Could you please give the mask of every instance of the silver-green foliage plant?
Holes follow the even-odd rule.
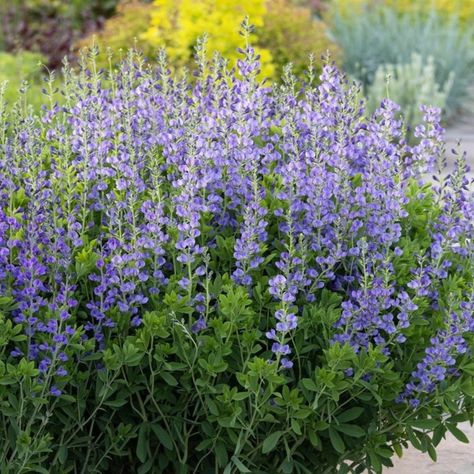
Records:
[[[417,53],[426,61],[431,56],[434,61],[436,82],[442,89],[450,80],[450,75],[455,74],[447,97],[445,114],[449,117],[462,106],[474,77],[474,64],[473,29],[461,26],[456,18],[449,19],[433,12],[429,16],[413,14],[398,14],[386,7],[378,7],[359,15],[345,16],[335,13],[332,17],[332,34],[343,50],[343,68],[352,76],[358,79],[367,88],[374,82],[377,71],[381,65],[410,63],[413,53]]]
[[[431,55],[425,62],[420,54],[413,52],[411,62],[404,64],[394,64],[380,65],[376,72],[373,83],[369,86],[367,96],[367,107],[371,113],[377,109],[384,98],[389,98],[401,106],[401,111],[406,125],[411,130],[423,120],[423,113],[419,106],[426,105],[432,105],[445,111],[448,97],[456,76],[452,72],[442,87],[436,81],[436,69],[435,60]]]

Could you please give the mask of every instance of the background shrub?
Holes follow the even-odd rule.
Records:
[[[135,44],[137,48],[144,52],[148,57],[153,58],[156,54],[156,48],[152,47],[149,42],[143,39],[143,33],[150,23],[152,13],[154,10],[151,3],[147,3],[137,0],[123,1],[118,4],[115,14],[105,22],[101,30],[83,38],[79,41],[75,43],[74,48],[77,52],[84,48],[91,48],[95,43],[99,48],[99,55],[96,59],[98,66],[107,68],[109,65],[109,59],[107,53],[108,49],[115,54],[113,61],[121,63],[120,54],[121,50],[125,55],[131,45]]]
[[[266,10],[265,0],[231,0],[224,2],[217,0],[181,0],[177,2],[173,0],[155,0],[150,24],[147,31],[143,34],[143,38],[156,49],[163,46],[167,48],[170,64],[177,67],[190,66],[194,60],[194,47],[199,39],[205,32],[208,36],[207,47],[211,55],[216,51],[224,55],[234,66],[237,56],[237,48],[243,47],[242,38],[238,32],[238,27],[247,14],[256,28],[263,27]],[[274,73],[273,58],[269,50],[264,48],[259,48],[258,53],[261,58],[262,75],[269,78]],[[251,38],[255,43],[255,34]]]
[[[284,67],[291,62],[293,66],[293,70],[296,75],[302,77],[307,68],[309,55],[313,54],[317,60],[315,64],[320,64],[321,55],[329,54],[333,61],[337,61],[339,57],[339,51],[336,45],[329,38],[326,24],[322,21],[314,19],[311,10],[306,7],[296,7],[286,0],[268,0],[267,5],[268,10],[265,15],[263,27],[257,31],[258,42],[261,46],[271,51],[276,70],[276,77],[282,77]]]
[[[194,63],[193,49],[198,39],[205,31],[209,35],[207,46],[210,55],[216,50],[224,53],[229,58],[236,58],[235,49],[243,44],[241,37],[235,33],[239,18],[248,13],[252,18],[257,17],[254,41],[258,46],[264,65],[263,76],[281,77],[284,66],[290,62],[293,64],[293,72],[302,77],[308,61],[309,54],[313,54],[317,59],[328,53],[335,62],[339,59],[339,51],[336,45],[330,40],[325,22],[314,19],[310,8],[296,5],[287,0],[266,0],[259,3],[252,2],[251,8],[239,1],[234,5],[216,2],[203,2],[201,11],[192,2],[188,4],[174,2],[149,4],[138,1],[122,2],[118,7],[116,15],[106,22],[102,31],[95,35],[86,37],[76,44],[76,49],[93,46],[94,42],[101,46],[102,54],[98,59],[99,66],[108,67],[108,60],[105,51],[108,46],[115,51],[126,48],[135,41],[138,48],[151,58],[155,57],[157,49],[161,46],[169,46],[170,62],[175,67],[185,66],[192,67]],[[179,18],[190,18],[187,9],[193,9],[193,14],[199,18],[180,22]],[[214,11],[223,18],[216,18],[208,13]],[[222,34],[223,29],[230,30],[231,34]]]
[[[334,13],[332,33],[343,52],[343,67],[350,74],[362,82],[365,88],[373,82],[377,69],[384,64],[403,64],[411,62],[413,52],[419,54],[425,63],[432,56],[435,61],[435,73],[436,81],[440,88],[444,88],[452,73],[454,79],[447,98],[446,107],[447,116],[451,116],[462,105],[474,76],[474,60],[473,33],[471,29],[462,29],[455,17],[448,20],[435,13],[428,15],[399,14],[388,8],[370,8],[362,14],[347,16]]]
[[[4,52],[0,52],[0,84],[6,82],[5,89],[5,101],[11,106],[19,99],[19,90],[22,86],[23,81],[29,82],[26,91],[26,96],[28,103],[38,110],[43,101],[40,82],[42,73],[46,72],[42,68],[44,59],[40,54],[25,51],[17,54],[12,54]]]

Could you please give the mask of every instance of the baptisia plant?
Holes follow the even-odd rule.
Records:
[[[59,107],[52,79],[45,88],[50,103],[39,116],[31,115],[22,100],[12,109],[0,106],[0,348],[0,472],[5,473],[318,473],[379,472],[410,444],[436,459],[436,447],[448,431],[463,441],[457,422],[472,420],[474,388],[473,339],[473,196],[469,191],[462,154],[453,173],[425,185],[422,178],[442,165],[444,150],[439,110],[427,107],[413,146],[405,143],[397,105],[386,100],[368,117],[358,91],[327,61],[317,86],[311,66],[305,84],[296,83],[288,66],[282,86],[270,88],[258,80],[259,60],[247,41],[235,72],[219,56],[207,61],[204,42],[198,46],[198,77],[171,76],[162,51],[156,68],[147,65],[138,53],[131,52],[119,70],[96,71],[93,51],[77,72],[65,67]]]

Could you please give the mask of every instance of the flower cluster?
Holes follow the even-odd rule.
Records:
[[[432,187],[423,183],[424,175],[433,170],[444,145],[437,110],[424,108],[426,123],[416,130],[419,142],[412,146],[404,141],[397,105],[385,99],[373,115],[367,116],[356,85],[351,85],[331,63],[325,64],[320,83],[298,85],[287,68],[284,84],[273,89],[258,81],[258,59],[249,45],[235,73],[219,57],[208,63],[201,57],[198,79],[191,81],[170,74],[163,53],[155,70],[132,52],[119,71],[106,77],[84,61],[78,73],[66,69],[62,105],[52,102],[40,118],[21,113],[0,124],[0,231],[0,288],[11,304],[8,317],[21,328],[22,336],[8,347],[9,361],[28,359],[38,370],[39,393],[61,396],[75,383],[69,374],[93,361],[101,369],[100,359],[111,350],[120,352],[119,360],[132,360],[127,342],[137,334],[140,349],[152,343],[145,324],[151,317],[170,319],[191,342],[184,351],[211,350],[213,359],[199,366],[222,372],[228,362],[242,360],[238,381],[256,354],[266,361],[263,369],[290,378],[323,360],[333,348],[342,347],[358,358],[375,350],[399,371],[398,399],[416,406],[448,376],[457,377],[456,362],[468,349],[473,329],[470,291],[474,265],[473,231],[474,201],[465,181],[462,155],[455,173]],[[341,387],[376,377],[383,361],[359,372],[353,359],[343,367]],[[161,360],[178,357],[179,349],[164,343],[149,357],[164,369],[183,366]],[[249,356],[237,356],[231,351],[250,347]],[[213,377],[197,379],[201,387],[208,384]],[[239,334],[233,347],[232,330]],[[165,339],[170,330],[157,331]],[[169,387],[178,384],[168,376]]]

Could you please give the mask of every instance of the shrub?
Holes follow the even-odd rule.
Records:
[[[266,0],[228,0],[224,2],[219,0],[155,0],[153,3],[155,7],[148,30],[144,34],[142,38],[155,48],[166,46],[171,64],[178,67],[189,66],[194,60],[194,46],[204,32],[209,36],[207,46],[211,55],[216,51],[222,54],[234,64],[238,57],[237,49],[243,46],[242,39],[238,32],[238,26],[245,16],[249,16],[256,27],[261,27],[264,22],[264,16],[266,12]],[[261,48],[257,50],[261,58],[262,75],[268,77],[273,74],[272,56],[269,50]]]
[[[11,106],[17,101],[20,96],[19,90],[21,89],[24,81],[28,82],[28,87],[26,87],[26,97],[31,105],[37,110],[43,102],[40,85],[41,71],[41,64],[45,60],[41,55],[29,52],[23,52],[15,54],[0,52],[0,84],[6,82],[4,97],[6,102]]]
[[[290,61],[293,65],[293,72],[299,76],[303,75],[311,53],[318,59],[328,52],[333,60],[338,60],[339,51],[336,45],[330,40],[325,23],[320,20],[313,19],[311,9],[294,5],[287,0],[264,0],[256,10],[258,3],[252,2],[252,8],[245,8],[245,4],[238,2],[232,6],[225,2],[202,2],[210,10],[216,10],[215,15],[228,15],[212,23],[214,17],[210,17],[204,10],[196,10],[193,2],[185,3],[168,2],[166,7],[135,1],[119,3],[116,15],[107,21],[99,34],[86,37],[76,44],[76,49],[90,47],[95,43],[101,47],[102,53],[96,60],[101,67],[108,67],[109,61],[106,52],[107,46],[114,51],[125,50],[133,43],[150,58],[155,59],[157,49],[161,45],[176,46],[170,53],[172,65],[176,67],[193,67],[194,61],[193,49],[199,37],[206,31],[214,40],[208,40],[208,48],[211,55],[214,50],[225,52],[227,58],[237,58],[236,48],[243,45],[241,37],[234,32],[240,16],[248,12],[258,16],[258,23],[253,40],[259,47],[259,53],[264,55],[265,63],[262,76],[282,77],[284,68]],[[183,18],[188,17],[187,8],[193,9],[193,14],[199,16],[199,22],[168,22],[172,10]],[[226,28],[233,33],[227,36],[221,34],[222,28]],[[120,63],[120,58],[116,58],[116,63]]]
[[[457,20],[453,18],[449,21],[434,13],[429,16],[408,14],[399,15],[394,11],[387,8],[373,8],[361,14],[348,16],[333,12],[332,19],[333,25],[332,32],[337,42],[342,47],[342,59],[345,70],[363,83],[365,88],[372,83],[377,69],[383,64],[405,64],[410,62],[413,53],[419,54],[425,62],[429,57],[434,57],[436,81],[440,88],[444,88],[451,74],[455,76],[448,95],[446,112],[449,117],[462,105],[468,93],[468,87],[474,78],[474,64],[473,31],[469,29],[461,29]]]
[[[267,4],[268,10],[264,18],[264,25],[257,33],[259,45],[271,51],[276,69],[275,77],[282,77],[284,68],[290,61],[293,65],[293,72],[297,75],[302,77],[307,67],[308,57],[313,53],[318,60],[323,55],[329,53],[332,60],[336,61],[339,56],[339,51],[335,44],[329,39],[327,27],[323,21],[314,19],[311,10],[307,8],[294,6],[286,0],[268,0]]]
[[[421,123],[424,115],[421,106],[430,104],[442,110],[446,110],[446,101],[455,76],[452,75],[442,90],[436,82],[434,58],[430,57],[425,65],[421,56],[415,53],[410,63],[393,65],[382,65],[377,69],[373,83],[369,88],[367,96],[368,102],[368,110],[373,113],[380,105],[381,101],[387,97],[400,105],[405,124],[411,137],[416,125]]]
[[[75,50],[78,51],[84,48],[91,48],[94,44],[98,46],[100,54],[96,59],[97,65],[104,68],[109,67],[109,59],[107,51],[118,53],[118,57],[112,59],[114,64],[121,62],[120,57],[121,53],[125,55],[130,45],[133,44],[151,58],[155,56],[155,52],[148,42],[142,39],[143,32],[150,23],[153,8],[152,4],[139,1],[133,0],[119,3],[115,15],[106,21],[102,30],[86,37],[75,43]]]
[[[440,186],[421,185],[421,178],[444,153],[438,110],[425,108],[426,123],[417,129],[415,146],[403,144],[396,104],[386,100],[372,117],[363,113],[356,88],[347,86],[333,65],[325,65],[319,86],[299,87],[287,73],[285,84],[272,90],[256,81],[255,51],[249,46],[238,63],[239,74],[230,73],[219,60],[196,67],[202,74],[192,83],[171,76],[163,54],[156,70],[132,52],[117,74],[105,80],[95,69],[64,72],[64,106],[54,106],[54,84],[48,86],[52,106],[38,117],[0,111],[0,280],[2,293],[0,327],[0,472],[209,473],[262,472],[379,472],[409,442],[434,458],[435,448],[447,431],[463,438],[455,424],[472,417],[474,387],[473,346],[473,196],[466,191],[462,156],[456,172]]]

